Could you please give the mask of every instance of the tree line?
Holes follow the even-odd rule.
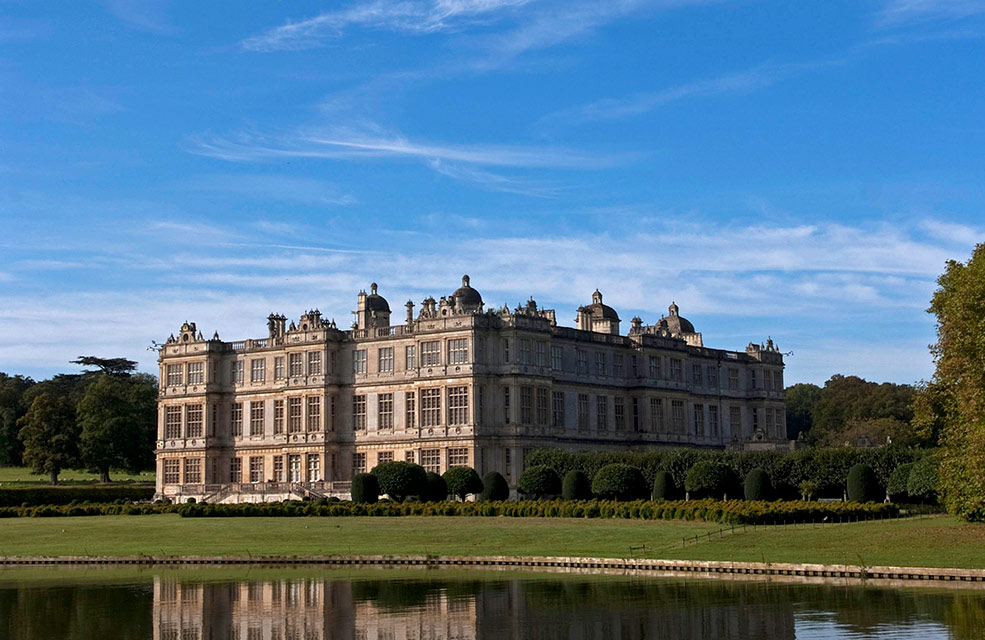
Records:
[[[101,482],[110,482],[110,469],[122,469],[131,473],[153,468],[156,421],[157,379],[153,376],[135,372],[136,363],[123,358],[105,359],[85,355],[72,362],[92,369],[79,374],[59,374],[38,383],[29,377],[0,373],[0,466],[28,466],[36,473],[48,475],[51,484],[57,484],[60,473],[65,469],[86,468],[99,473]]]

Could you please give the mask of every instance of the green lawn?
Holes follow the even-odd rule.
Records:
[[[0,555],[248,555],[383,554],[512,555],[628,557],[630,546],[646,544],[649,558],[789,562],[975,568],[985,568],[985,525],[962,524],[947,516],[838,525],[757,528],[682,546],[680,538],[719,529],[718,525],[690,522],[611,520],[598,519],[405,517],[383,518],[186,518],[172,515],[53,518],[17,518],[0,520]]]
[[[49,484],[49,479],[47,474],[38,475],[33,473],[28,467],[0,467],[0,486],[7,484]],[[64,470],[59,475],[59,483],[66,484],[85,482],[98,482],[99,474],[83,470]],[[122,471],[113,471],[110,475],[112,482],[132,481],[149,482],[155,482],[155,472],[147,471],[136,474],[132,474]]]

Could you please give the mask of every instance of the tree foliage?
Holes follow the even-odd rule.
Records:
[[[813,424],[807,438],[810,442],[824,446],[854,445],[862,436],[874,445],[886,444],[887,435],[894,443],[912,445],[924,444],[910,425],[913,415],[912,405],[916,392],[913,386],[870,382],[856,376],[833,375],[825,384],[816,403],[812,419]]]
[[[647,483],[639,469],[627,464],[614,463],[602,467],[592,480],[592,492],[600,498],[612,500],[625,501],[645,499],[648,493]]]
[[[735,482],[735,475],[733,470],[727,465],[720,462],[708,461],[703,461],[694,465],[687,474],[685,481],[685,489],[691,498],[707,498],[722,499],[729,493],[738,493],[734,490]]]
[[[755,468],[750,471],[746,476],[743,485],[745,500],[770,500],[774,499],[774,491],[771,483],[769,477],[763,469]]]
[[[859,463],[853,466],[849,471],[846,482],[847,486],[847,497],[849,501],[860,502],[876,502],[881,500],[884,494],[880,486],[879,481],[873,469],[868,465]]]
[[[528,467],[520,477],[517,486],[518,492],[524,496],[535,499],[539,499],[556,496],[561,493],[561,480],[557,473],[549,467],[541,465]]]
[[[18,375],[12,377],[0,371],[0,466],[18,466],[22,465],[23,445],[18,436],[19,428],[17,422],[27,411],[29,404],[26,399],[26,391],[35,384],[31,378]]]
[[[409,496],[420,496],[425,490],[427,482],[427,473],[424,468],[417,464],[403,461],[393,461],[379,464],[371,470],[371,474],[377,478],[380,492],[388,495],[393,501],[402,502]]]
[[[796,439],[801,433],[808,434],[813,426],[813,416],[820,399],[822,390],[819,386],[807,383],[793,384],[785,390],[785,397],[787,436],[790,439]]]
[[[907,479],[906,490],[911,499],[924,503],[932,503],[937,501],[939,490],[939,462],[934,456],[927,456],[913,464]]]
[[[427,472],[426,477],[426,484],[424,492],[420,497],[422,502],[439,502],[447,500],[449,493],[449,489],[447,484],[441,476],[433,472]]]
[[[483,501],[499,501],[508,499],[510,492],[509,486],[503,475],[495,471],[492,471],[485,474],[482,478],[483,488],[478,498]]]
[[[449,468],[442,476],[447,488],[447,493],[454,495],[463,500],[470,494],[477,494],[481,492],[483,488],[482,481],[478,474],[473,468],[466,466],[455,466]]]
[[[665,471],[658,471],[652,484],[651,500],[673,500],[679,498],[679,491],[673,480],[673,478],[669,472]]]
[[[130,376],[136,369],[136,362],[125,358],[115,358],[107,359],[94,356],[80,356],[71,363],[89,367],[95,367],[102,373],[109,375],[124,377]]]
[[[562,487],[561,492],[563,500],[586,500],[591,498],[591,484],[588,477],[583,471],[576,469],[572,469],[565,474],[562,480]]]
[[[362,503],[374,503],[378,501],[380,493],[380,488],[378,480],[375,475],[368,473],[358,473],[353,476],[351,483],[351,498],[353,502]]]
[[[908,498],[907,485],[911,471],[915,463],[910,463],[900,464],[890,475],[886,487],[886,493],[890,500],[894,502],[900,502],[904,501]]]
[[[99,378],[88,387],[77,408],[77,418],[81,430],[79,447],[83,462],[89,467],[99,472],[102,482],[110,482],[110,468],[119,468],[135,473],[153,466],[153,453],[156,428],[156,387],[151,376],[139,375],[125,378],[101,373]]]
[[[52,485],[57,483],[57,477],[62,470],[76,465],[79,459],[78,442],[78,430],[74,408],[68,400],[43,393],[35,397],[27,412],[19,421],[20,429],[19,436],[24,445],[24,462],[30,466],[34,472],[48,474]]]

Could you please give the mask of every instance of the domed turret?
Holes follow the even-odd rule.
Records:
[[[360,291],[357,301],[357,310],[353,313],[357,316],[356,323],[356,328],[361,330],[374,327],[389,327],[390,309],[387,300],[378,293],[378,287],[376,283],[372,283],[370,287],[370,294],[367,295],[365,291]]]
[[[691,322],[679,315],[679,308],[673,301],[669,308],[669,315],[662,319],[662,323],[665,323],[666,327],[673,335],[688,334],[696,334],[694,326]]]
[[[366,309],[370,311],[384,312],[389,313],[390,309],[387,300],[377,293],[378,287],[376,283],[372,283],[370,287],[370,294],[366,298]]]
[[[451,297],[457,307],[466,310],[480,310],[483,305],[482,297],[478,291],[470,286],[470,279],[468,275],[463,275],[462,280],[462,286],[453,293]]]
[[[580,307],[577,311],[576,321],[578,329],[588,331],[618,335],[620,320],[616,311],[611,307],[603,303],[602,293],[596,288],[592,296],[592,304]]]

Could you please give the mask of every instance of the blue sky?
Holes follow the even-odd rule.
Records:
[[[359,0],[335,3],[145,2],[0,2],[0,370],[47,377],[81,354],[130,357],[155,372],[151,340],[162,341],[186,319],[229,340],[262,336],[271,310],[293,317],[314,306],[346,326],[358,291],[376,281],[399,317],[406,300],[449,294],[467,272],[488,303],[514,305],[532,296],[568,326],[597,286],[622,317],[656,321],[675,300],[712,347],[738,349],[771,336],[789,355],[786,380],[821,383],[835,372],[904,383],[930,377],[934,319],[924,312],[946,259],[966,260],[985,235],[985,2],[977,0],[869,0],[813,2],[666,0],[440,0]]]

